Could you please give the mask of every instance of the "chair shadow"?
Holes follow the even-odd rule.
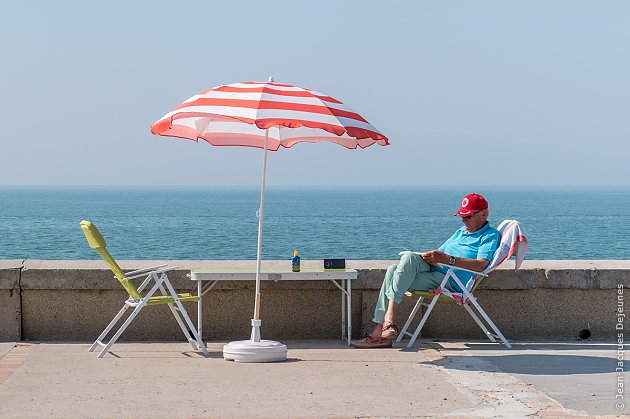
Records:
[[[200,359],[204,358],[209,359],[216,359],[223,360],[224,358],[222,352],[210,352],[207,356],[200,352],[176,352],[164,353],[166,352],[157,353],[153,352],[149,354],[145,351],[140,351],[133,353],[128,351],[116,353],[115,351],[111,351],[104,356],[108,357],[112,357],[120,359],[155,359],[159,358],[164,359],[172,359],[181,358],[181,356],[194,359]],[[278,362],[287,363],[303,362],[303,359],[294,357],[288,357],[284,360]],[[235,361],[227,361],[231,363]]]
[[[436,361],[425,361],[418,364],[431,365],[438,365],[445,368],[469,371],[480,371],[493,372],[495,368],[507,373],[530,375],[545,375],[549,376],[612,373],[617,366],[617,358],[563,354],[516,354],[512,355],[482,355],[478,357],[488,362],[475,362],[475,357],[463,355],[451,355]],[[630,371],[629,363],[624,363],[624,372]]]
[[[115,348],[107,353],[104,357],[112,357],[120,359],[139,359],[143,358],[148,359],[164,358],[165,359],[170,358],[170,359],[183,357],[192,358],[223,359],[223,355],[222,352],[208,351],[208,355],[204,355],[201,351],[157,351],[138,349],[134,350],[126,349],[122,349],[116,350]]]

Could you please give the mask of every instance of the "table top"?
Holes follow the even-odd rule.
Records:
[[[291,280],[295,281],[306,280],[304,281],[321,280],[357,279],[358,272],[354,269],[324,269],[304,268],[297,272],[293,272],[289,269],[262,269],[260,273],[260,280]],[[194,281],[203,280],[256,280],[256,268],[250,268],[230,269],[222,268],[200,268],[191,270],[190,278]]]

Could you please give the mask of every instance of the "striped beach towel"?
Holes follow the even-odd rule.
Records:
[[[493,259],[483,273],[488,273],[496,268],[504,261],[514,255],[515,257],[515,269],[519,269],[528,251],[528,243],[520,223],[514,220],[505,220],[499,225],[498,230],[501,235],[501,240],[498,248],[494,255]]]

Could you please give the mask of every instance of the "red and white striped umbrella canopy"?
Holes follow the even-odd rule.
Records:
[[[257,353],[273,346],[260,340],[260,280],[264,198],[267,151],[277,151],[281,146],[288,148],[299,142],[312,142],[327,141],[336,143],[350,149],[365,148],[377,143],[383,146],[388,145],[388,139],[362,117],[332,97],[311,90],[274,82],[271,78],[268,82],[248,82],[219,86],[197,94],[181,104],[151,126],[151,133],[158,135],[185,138],[197,141],[202,139],[214,146],[246,146],[264,149],[263,156],[260,206],[258,212],[258,240],[256,274],[256,295],[252,325],[251,343],[246,345],[247,353]],[[233,345],[241,350],[244,341],[231,343],[224,347],[224,355]],[[285,353],[275,360],[286,359],[286,346],[282,345]]]
[[[220,86],[202,92],[185,101],[151,126],[151,133],[158,135],[185,138],[197,141],[202,139],[215,146],[244,146],[264,148],[265,133],[268,129],[267,150],[276,151],[281,146],[288,148],[299,142],[330,141],[351,149],[368,147],[376,143],[383,146],[388,145],[388,139],[362,117],[335,98],[307,89],[274,82],[270,78],[269,82],[246,82]]]

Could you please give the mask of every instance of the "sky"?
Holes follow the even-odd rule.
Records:
[[[244,81],[265,81],[269,78],[331,95],[362,115],[390,139],[391,146],[351,150],[329,143],[301,144],[269,154],[267,186],[429,186],[494,185],[512,187],[527,185],[630,186],[630,2],[624,1],[327,1],[128,1],[23,1],[3,3],[0,30],[0,185],[29,185],[252,186],[261,184],[262,149],[211,146],[206,143],[151,135],[149,126],[182,101],[210,87]]]

